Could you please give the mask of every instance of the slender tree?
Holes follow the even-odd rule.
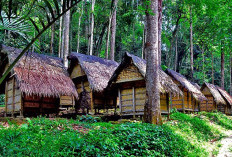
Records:
[[[212,84],[214,84],[214,60],[213,51],[211,51],[211,64],[212,72],[211,76],[212,80]]]
[[[68,60],[67,58],[69,54],[69,41],[70,37],[69,39],[70,35],[69,37],[70,25],[70,10],[66,12],[64,16],[64,25],[63,23],[64,27],[63,32],[64,35],[63,46],[64,44],[63,49],[63,56],[64,64],[67,69],[68,65]]]
[[[192,10],[190,6],[190,60],[191,74],[191,78],[193,81],[193,72],[194,74],[193,67],[193,33],[192,18]]]
[[[232,95],[232,51],[230,49],[230,95]]]
[[[110,49],[110,53],[109,58],[110,60],[114,60],[115,52],[115,45],[116,29],[116,18],[117,8],[116,10],[117,6],[118,0],[114,0],[113,4],[114,8],[113,6],[114,9],[112,13],[111,28],[111,36]]]
[[[51,35],[50,48],[50,54],[53,54],[54,52],[53,53],[54,49],[54,39],[55,29],[55,25],[54,23],[51,27]]]
[[[224,63],[225,65],[225,61],[224,46],[224,41],[222,41],[221,44],[221,88],[225,89],[224,88],[224,65],[225,67]]]
[[[83,3],[82,1],[81,8],[81,9],[78,21],[78,27],[77,40],[77,52],[79,52],[80,36],[81,25],[81,21],[83,12]]]
[[[160,109],[160,93],[159,88],[160,90],[159,73],[159,23],[158,25],[159,19],[158,20],[159,12],[159,1],[163,1],[161,0],[151,0],[149,3],[151,4],[147,6],[146,16],[147,28],[147,38],[145,48],[146,46],[146,58],[147,62],[146,69],[146,101],[144,111],[145,111],[144,116],[144,121],[149,123],[161,125],[162,123],[162,119]]]
[[[177,38],[176,36],[176,40],[175,53],[175,64],[174,68],[175,66],[174,70],[177,71],[178,57],[178,49],[177,45],[178,47],[177,41],[178,43]]]
[[[158,41],[159,39],[159,63],[161,66],[161,55],[162,57],[161,52],[161,47],[162,49],[161,45],[162,46],[161,40],[162,30],[162,0],[157,1],[159,2],[158,5],[159,10],[158,23],[158,30],[159,34],[158,39],[159,37]]]
[[[90,26],[90,30],[89,28],[90,32],[90,34],[89,47],[88,45],[89,51],[88,49],[89,55],[93,55],[93,41],[94,27],[94,14],[95,0],[92,0],[91,7],[91,11],[90,22],[91,20]]]
[[[63,17],[62,15],[59,21],[60,22],[59,29],[59,41],[58,56],[61,58],[63,58],[62,51],[63,53],[62,42],[62,36],[63,38],[62,33],[62,27],[63,21]],[[61,0],[61,4],[63,5],[63,0]],[[62,5],[61,7],[61,12],[62,10]]]

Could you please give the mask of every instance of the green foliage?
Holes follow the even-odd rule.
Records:
[[[78,115],[77,120],[79,120],[81,122],[94,123],[102,121],[101,120],[101,118],[94,116],[96,117],[89,115],[84,115],[80,117]]]
[[[232,119],[228,118],[226,115],[219,112],[211,113],[213,112],[202,112],[201,114],[207,117],[211,120],[218,124],[219,125],[227,129],[230,129],[231,131],[232,127]]]
[[[194,133],[194,135],[199,139],[197,140],[202,140],[207,141],[211,139],[213,139],[217,136],[219,136],[220,138],[221,135],[219,131],[211,126],[210,124],[203,119],[201,119],[201,117],[189,115],[177,112],[171,115],[171,119],[176,120],[178,120],[177,127],[183,130],[184,131],[189,132],[189,134]]]
[[[23,124],[19,126],[11,124],[10,128],[4,128],[0,129],[0,156],[206,156],[206,152],[200,147],[191,144],[173,131],[168,125],[160,126],[155,126],[150,124],[138,123],[111,124],[102,122],[98,123],[89,123],[72,120],[59,119],[51,120],[43,118],[37,118],[33,119],[27,119],[27,123]],[[88,131],[84,132],[80,130],[88,127]],[[74,129],[74,126],[78,126],[82,129]]]
[[[0,96],[0,107],[4,107],[5,105],[5,96],[6,95],[2,94]]]

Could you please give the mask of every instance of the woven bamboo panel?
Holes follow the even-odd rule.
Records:
[[[225,105],[223,105],[219,104],[218,106],[217,104],[217,110],[223,113],[225,113]]]
[[[15,104],[15,110],[16,112],[21,110],[21,102],[19,102]]]
[[[136,105],[136,111],[140,111],[144,109],[144,105]]]
[[[123,95],[121,96],[122,100],[122,101],[130,99],[132,99],[133,95],[132,97],[132,94],[128,95]]]
[[[121,89],[121,93],[122,95],[127,94],[132,94],[132,89],[123,89],[122,91]]]
[[[133,80],[140,80],[144,79],[143,77],[135,66],[131,64],[132,65],[130,65],[126,68],[123,69],[119,74],[117,78],[116,83],[121,82],[125,82]]]
[[[79,64],[74,67],[72,73],[71,71],[71,76],[70,76],[72,79],[78,77],[86,75],[85,74],[83,70],[82,70],[80,65]]]
[[[61,96],[60,99],[60,105],[62,105],[73,106],[75,102],[74,101],[72,96]]]
[[[52,103],[46,104],[48,103],[44,103],[43,105],[42,103],[42,108],[53,109],[51,108],[56,108],[56,105]]]
[[[12,97],[8,97],[7,105],[9,105],[13,103],[13,97],[11,96]]]
[[[160,109],[163,111],[167,111],[168,110],[167,107],[167,102],[165,101],[161,101],[160,104]]]
[[[211,95],[211,92],[210,91],[206,86],[202,91],[203,94],[206,95]]]
[[[12,112],[13,110],[13,109],[12,105],[7,105],[7,112]]]
[[[173,103],[172,108],[181,109],[182,109],[182,104],[174,104]]]

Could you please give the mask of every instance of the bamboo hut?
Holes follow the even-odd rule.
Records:
[[[146,61],[138,57],[126,52],[121,63],[114,73],[112,77],[109,82],[109,88],[118,90],[119,103],[120,113],[123,116],[131,115],[135,116],[144,114],[144,107],[146,96],[146,85],[145,81],[146,65]],[[170,110],[170,102],[172,99],[171,95],[175,96],[182,95],[182,93],[178,87],[174,83],[170,77],[163,71],[160,68],[159,72],[160,76],[160,100],[161,106],[160,106],[162,114],[169,114]]]
[[[219,88],[212,84],[210,84],[205,82],[202,86],[201,89],[202,93],[206,96],[208,100],[207,101],[203,101],[200,106],[200,110],[202,111],[206,111],[210,112],[216,110],[221,111],[219,112],[225,113],[226,105],[227,104],[225,100],[221,94],[220,93],[218,89]],[[220,90],[222,91],[221,88]]]
[[[11,72],[8,76],[5,83],[5,94],[6,114],[11,115],[20,114],[20,116],[35,116],[41,114],[58,113],[60,106],[74,106],[74,99],[78,97],[75,86],[70,78],[68,73],[63,64],[61,58],[52,57],[32,52],[28,52],[22,56]],[[0,50],[0,54],[5,54],[6,58],[4,64],[0,64],[0,69],[6,69],[17,57],[22,50],[2,45]]]
[[[79,53],[71,53],[68,58],[70,60],[70,64],[69,71],[71,78],[76,86],[77,88],[77,92],[83,96],[79,99],[86,99],[86,97],[89,97],[89,105],[93,113],[93,109],[95,109],[95,113],[100,111],[98,110],[102,109],[111,109],[116,107],[116,100],[114,95],[115,93],[114,92],[110,92],[105,90],[108,84],[108,82],[116,68],[117,68],[118,64],[117,62],[100,58],[95,56],[86,55]],[[81,100],[82,102],[85,101],[88,105],[88,101],[84,100]],[[88,106],[87,104],[86,107]]]
[[[226,91],[220,87],[217,86],[217,88],[220,93],[226,102],[225,110],[225,114],[231,115],[232,113],[231,109],[232,103],[232,96]]]
[[[177,110],[185,112],[186,111],[188,112],[197,111],[195,112],[199,111],[199,106],[201,101],[207,100],[207,99],[199,89],[199,86],[196,84],[189,81],[182,75],[170,69],[167,69],[166,71],[168,75],[172,78],[176,85],[180,88],[184,95],[182,96],[184,97],[174,97],[172,100],[172,104],[174,109],[175,107]]]

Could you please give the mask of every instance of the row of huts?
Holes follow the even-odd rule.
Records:
[[[64,67],[61,59],[32,52],[28,52],[19,61],[8,76],[3,86],[0,87],[0,93],[5,93],[6,100],[6,114],[11,115],[18,114],[22,116],[54,113],[58,113],[60,107],[74,107],[79,108],[81,106],[96,113],[103,109],[115,109],[119,108],[120,115],[125,116],[130,115],[134,116],[139,115],[143,115],[146,96],[146,85],[145,81],[146,67],[146,61],[129,53],[125,53],[120,64],[116,62],[100,58],[95,56],[91,56],[78,53],[71,53],[68,58],[70,63],[68,70]],[[165,71],[159,68],[160,80],[160,94],[161,110],[162,114],[169,114],[171,109],[175,108],[180,111],[185,112],[212,111],[217,110],[227,114],[231,114],[232,97],[226,91],[219,87],[205,82],[201,87],[195,83],[190,82],[182,75],[172,70],[168,69]],[[0,69],[0,77],[7,68],[22,50],[1,45],[0,50],[0,56],[1,60]]]

